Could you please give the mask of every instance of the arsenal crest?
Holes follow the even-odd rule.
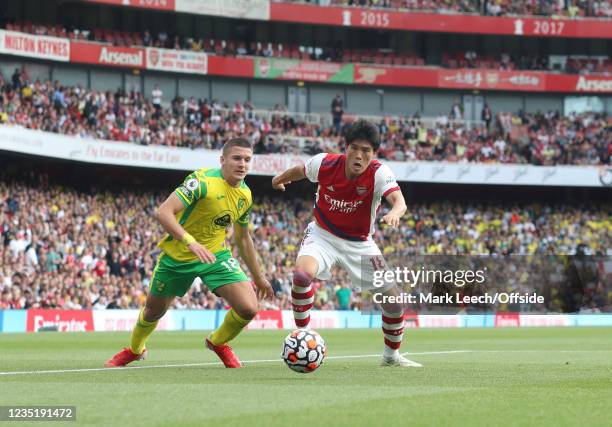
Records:
[[[271,67],[270,61],[266,59],[262,59],[260,60],[259,61],[259,71],[261,76],[263,77],[267,77]]]
[[[153,66],[157,66],[157,65],[159,61],[159,51],[154,49],[151,49],[149,54],[149,58]]]
[[[357,186],[356,189],[357,194],[361,196],[367,193],[367,187],[361,186]]]

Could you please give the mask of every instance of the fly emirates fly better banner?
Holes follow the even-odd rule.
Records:
[[[16,126],[0,125],[0,150],[30,155],[50,157],[90,163],[154,168],[187,171],[193,171],[207,164],[217,164],[220,151],[208,150],[193,150],[188,148],[157,146],[144,146],[132,143],[94,140],[27,129]],[[434,162],[401,162],[385,161],[399,181],[413,182],[511,185],[602,187],[612,187],[612,166],[540,166],[517,164],[490,164]],[[300,155],[255,155],[250,172],[254,175],[272,176],[308,158]]]

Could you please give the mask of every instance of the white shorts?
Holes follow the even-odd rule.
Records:
[[[325,230],[314,221],[309,223],[305,231],[305,235],[297,256],[310,256],[318,260],[318,270],[315,277],[322,280],[327,280],[331,278],[331,268],[336,265],[346,270],[356,291],[373,289],[374,270],[387,269],[381,251],[373,240],[361,241],[350,241],[338,237]],[[394,286],[395,282],[381,287],[376,287],[377,290],[384,291]]]

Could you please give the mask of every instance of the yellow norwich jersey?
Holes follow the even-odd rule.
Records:
[[[184,204],[184,209],[175,216],[184,229],[209,250],[214,253],[230,248],[226,245],[226,236],[228,227],[233,223],[237,223],[242,226],[248,226],[250,213],[252,208],[252,197],[250,189],[243,181],[239,187],[232,187],[224,179],[219,168],[203,168],[189,175],[182,184],[174,192]],[[197,260],[196,256],[190,251],[186,245],[167,234],[158,245],[164,252],[174,260],[187,262]]]

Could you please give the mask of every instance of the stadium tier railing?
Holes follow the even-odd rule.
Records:
[[[463,127],[470,129],[484,126],[486,122],[478,120],[449,119],[445,117],[425,117],[415,116],[385,115],[386,116],[373,115],[353,114],[349,112],[343,115],[343,122],[349,123],[357,119],[365,119],[377,123],[385,122],[385,123],[413,121],[417,121],[423,125],[428,129],[434,129],[443,122],[454,127]],[[302,122],[326,127],[330,127],[333,123],[331,114],[311,113],[306,113],[282,110],[245,109],[244,113],[250,116],[249,118],[254,116],[265,119],[269,122],[278,117],[288,117],[293,119],[297,122]],[[230,108],[215,108],[216,111],[228,114],[235,112]]]

